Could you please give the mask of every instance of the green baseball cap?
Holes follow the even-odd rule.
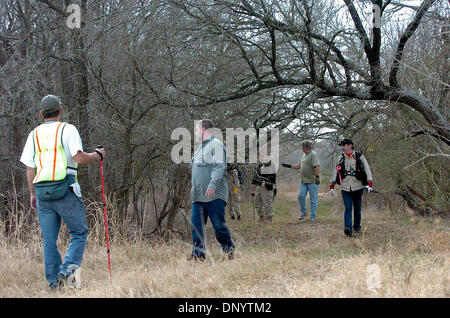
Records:
[[[61,101],[60,97],[53,95],[46,95],[42,100],[40,104],[40,109],[44,112],[53,112],[58,111],[61,106]]]

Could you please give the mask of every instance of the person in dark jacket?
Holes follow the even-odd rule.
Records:
[[[276,171],[275,169],[270,169],[272,164],[270,161],[266,163],[259,163],[256,169],[252,182],[252,190],[251,195],[254,196],[254,203],[258,216],[258,221],[262,223],[264,222],[268,223],[272,223],[273,213],[273,209],[272,205],[273,199],[273,193],[276,183],[276,173],[270,173]],[[262,158],[265,159],[265,153],[262,153]]]
[[[359,152],[355,151],[352,140],[348,139],[344,139],[337,145],[342,146],[342,152],[338,160],[330,182],[330,192],[334,197],[334,187],[336,183],[340,185],[342,197],[345,205],[344,220],[344,233],[348,236],[352,236],[353,231],[360,234],[361,228],[361,219],[362,197],[364,189],[372,192],[373,180],[371,170],[367,161],[363,155]],[[352,222],[352,209],[354,213],[354,222]]]

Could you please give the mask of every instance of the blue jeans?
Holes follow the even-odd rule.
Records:
[[[345,227],[350,230],[350,234],[352,231],[352,229],[359,232],[361,228],[361,208],[363,189],[358,190],[350,192],[342,190],[341,191],[345,207],[344,219]],[[352,207],[354,214],[354,222],[352,227]]]
[[[209,202],[193,202],[191,216],[192,237],[194,246],[192,251],[192,255],[204,257],[206,248],[205,243],[205,227],[209,216],[214,230],[217,241],[219,242],[224,252],[229,252],[234,250],[234,245],[231,239],[231,235],[225,221],[225,210],[226,202],[220,199],[217,199]]]
[[[299,201],[301,213],[303,217],[306,217],[307,213],[306,202],[306,197],[309,190],[310,200],[310,212],[311,212],[310,216],[311,220],[315,220],[316,218],[316,213],[318,201],[318,195],[319,185],[318,185],[314,183],[300,183],[299,186],[298,201]]]
[[[67,267],[71,265],[81,266],[82,259],[87,241],[88,229],[86,222],[86,209],[82,199],[78,197],[69,189],[64,197],[58,200],[44,201],[37,201],[37,211],[43,239],[44,256],[45,276],[50,285],[57,282],[58,273],[67,274]],[[70,243],[64,258],[64,263],[62,263],[60,254],[56,244],[61,224],[62,219],[67,226],[71,236]]]

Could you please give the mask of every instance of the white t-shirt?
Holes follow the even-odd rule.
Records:
[[[64,150],[66,155],[67,161],[67,166],[77,168],[76,162],[72,159],[79,151],[83,151],[81,138],[76,127],[67,123],[63,131],[62,142]],[[23,150],[20,161],[27,166],[31,168],[36,168],[36,165],[34,161],[35,150],[33,142],[33,131],[31,131],[28,137]],[[68,169],[66,173],[76,175],[76,170]]]

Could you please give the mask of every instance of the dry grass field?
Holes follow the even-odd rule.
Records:
[[[274,202],[275,215],[273,224],[260,224],[252,220],[252,203],[242,202],[243,217],[241,221],[227,221],[236,245],[235,260],[229,261],[224,258],[216,241],[211,226],[207,225],[209,249],[206,262],[191,262],[187,260],[191,248],[189,237],[175,239],[167,243],[151,243],[144,239],[131,242],[112,240],[111,247],[112,279],[109,279],[105,244],[91,239],[87,246],[81,272],[82,288],[52,292],[48,290],[43,271],[42,249],[38,230],[33,240],[13,244],[0,237],[0,297],[102,297],[225,297],[241,298],[256,297],[450,297],[449,275],[450,255],[449,249],[450,235],[448,222],[443,220],[430,220],[382,211],[366,206],[363,210],[363,233],[356,237],[348,238],[343,233],[342,199],[338,196],[333,198],[326,193],[321,194],[317,222],[298,221],[298,204],[295,190],[284,189]]]

